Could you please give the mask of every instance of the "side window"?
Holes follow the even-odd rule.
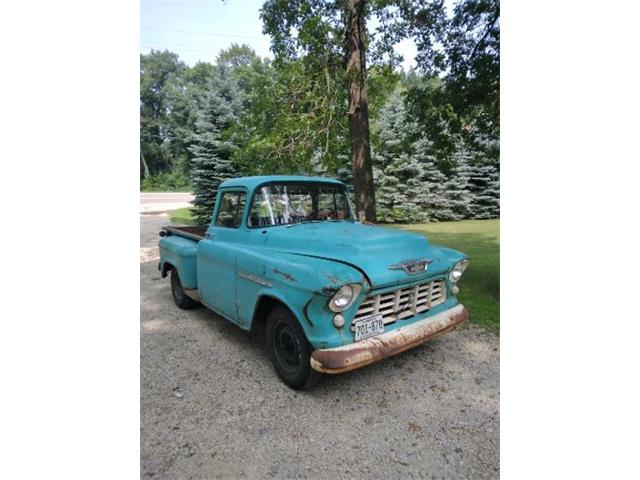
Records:
[[[242,217],[246,200],[246,194],[243,192],[225,192],[222,196],[217,218],[215,224],[220,227],[233,228],[238,228],[241,222]]]
[[[347,208],[344,201],[345,199],[344,195],[329,191],[320,191],[318,197],[318,216],[320,220],[324,220],[329,219],[334,220],[344,219]]]

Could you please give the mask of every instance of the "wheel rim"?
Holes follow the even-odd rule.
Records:
[[[301,364],[301,352],[299,342],[296,338],[294,333],[290,327],[286,324],[281,323],[276,328],[274,334],[275,353],[279,363],[284,370],[291,373],[297,371]]]

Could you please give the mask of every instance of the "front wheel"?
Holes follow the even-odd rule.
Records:
[[[177,270],[173,269],[171,271],[171,285],[173,298],[175,303],[179,308],[187,310],[188,309],[192,309],[198,306],[199,303],[187,295],[185,293],[180,280]]]
[[[278,374],[285,384],[294,389],[301,390],[309,388],[315,384],[321,375],[310,367],[310,359],[312,348],[296,318],[285,307],[276,307],[271,312],[267,320],[267,327],[266,331],[267,347],[270,358]]]

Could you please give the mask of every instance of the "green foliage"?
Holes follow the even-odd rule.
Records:
[[[190,67],[183,64],[175,53],[154,51],[146,55],[141,55],[140,79],[141,83],[140,127],[141,167],[141,181],[148,174],[153,175],[163,172],[172,172],[177,171],[188,177],[192,156],[191,147],[198,117],[209,88],[218,68],[226,67],[238,92],[238,100],[242,102],[249,96],[251,70],[262,68],[263,62],[248,46],[233,44],[228,50],[220,52],[218,65],[202,62]]]
[[[261,12],[264,32],[272,37],[271,46],[277,59],[290,60],[298,59],[302,57],[309,66],[315,65],[320,72],[324,66],[328,62],[336,66],[342,65],[343,54],[344,24],[343,15],[344,3],[328,0],[296,0],[287,2],[279,0],[266,0],[263,5]]]
[[[172,147],[172,132],[169,126],[169,110],[171,93],[174,84],[187,67],[178,58],[176,54],[169,52],[152,51],[151,54],[140,56],[140,138],[141,160],[140,170],[141,178],[147,175],[172,170],[178,160],[179,153]]]
[[[427,218],[432,221],[444,221],[457,219],[450,201],[446,187],[447,178],[437,166],[436,157],[429,152],[433,151],[432,144],[428,139],[420,138],[412,144],[415,161],[421,165],[422,169],[420,180],[420,185],[424,192],[424,210],[427,214]]]
[[[471,165],[469,179],[469,190],[472,198],[471,207],[473,218],[482,219],[495,218],[499,216],[499,174],[495,166],[488,164]]]
[[[450,220],[459,220],[467,218],[473,218],[472,201],[472,197],[469,188],[469,183],[470,169],[463,151],[458,151],[454,158],[455,165],[451,168],[449,177],[443,186],[448,203],[452,214]]]
[[[261,9],[265,32],[272,36],[273,62],[259,58],[249,46],[234,44],[219,54],[214,64],[202,62],[189,68],[174,53],[154,51],[140,58],[140,160],[141,190],[188,190],[187,177],[196,193],[195,218],[208,223],[219,183],[229,177],[250,174],[291,173],[334,176],[352,185],[344,49],[344,2],[321,0],[287,2],[268,0]],[[425,222],[498,217],[499,211],[499,1],[495,0],[460,0],[449,19],[440,0],[370,0],[365,5],[371,144],[379,219],[390,222]],[[392,46],[404,38],[412,38],[418,47],[417,69],[406,73],[397,69],[399,59]]]
[[[500,76],[499,59],[500,55],[499,0],[461,0],[455,5],[452,18],[448,18],[442,13],[443,4],[437,1],[427,2],[406,2],[409,6],[404,13],[406,32],[416,40],[418,67],[427,74],[421,81],[415,82],[408,91],[412,113],[433,137],[438,130],[462,135],[469,147],[497,162],[499,151],[494,147],[499,138],[499,98]],[[442,157],[453,153],[452,143],[444,141],[434,144],[442,149]],[[438,73],[442,76],[442,84],[433,91],[434,85],[429,84]]]
[[[444,48],[446,52],[449,71],[446,77],[449,94],[453,105],[460,115],[470,117],[480,130],[490,137],[496,139],[499,135],[499,88],[500,70],[499,66],[500,44],[500,34],[499,23],[500,5],[499,0],[463,0],[456,5],[445,39]]]
[[[148,177],[143,180],[141,184],[140,190],[150,192],[161,192],[184,191],[191,191],[191,186],[188,177],[179,171],[175,171],[170,173],[162,172]]]
[[[425,209],[427,197],[422,182],[424,171],[422,163],[413,155],[412,140],[414,125],[407,123],[402,99],[398,94],[394,94],[382,109],[380,118],[375,127],[379,143],[374,151],[373,159],[375,168],[374,173],[377,195],[377,216],[379,221],[388,222],[422,222],[428,220],[428,214]]]
[[[377,213],[379,221],[386,222],[423,222],[429,219],[428,213],[425,208],[427,204],[426,190],[423,186],[422,181],[424,170],[420,162],[416,158],[403,154],[387,161],[381,160],[384,167],[380,172],[377,179]]]
[[[438,151],[433,142],[407,114],[404,100],[400,92],[390,95],[388,102],[381,110],[380,117],[374,124],[376,143],[373,156],[375,171],[378,220],[385,222],[416,222],[457,220],[467,218],[495,218],[499,216],[499,181],[497,168],[488,161],[472,163],[462,143],[454,136],[448,140],[455,152],[443,163],[436,155]]]
[[[317,79],[310,75],[304,61],[289,61],[280,63],[252,77],[251,94],[247,108],[229,134],[239,147],[235,152],[234,159],[239,169],[248,174],[281,173],[323,173],[334,174],[343,164],[339,156],[348,150],[346,136],[346,119],[342,112],[345,101],[345,93],[338,79],[328,74]]]
[[[235,146],[228,138],[226,131],[235,121],[240,106],[236,87],[230,76],[228,68],[220,65],[199,102],[194,131],[189,149],[193,155],[191,162],[191,181],[195,196],[193,214],[198,223],[205,224],[209,223],[211,218],[219,184],[225,180],[237,176],[237,171],[231,158]]]

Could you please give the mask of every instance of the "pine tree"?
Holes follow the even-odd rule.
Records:
[[[499,217],[499,174],[496,167],[491,164],[485,164],[480,163],[470,167],[469,188],[472,194],[472,200],[471,207],[473,218],[478,219],[486,219]]]
[[[228,76],[226,67],[219,67],[199,106],[192,142],[189,148],[194,157],[191,161],[191,178],[195,197],[192,215],[198,223],[205,224],[210,222],[219,184],[226,179],[237,176],[231,157],[235,145],[225,137],[225,130],[235,121],[238,108],[237,95],[235,88]]]
[[[351,160],[349,156],[342,154],[338,154],[338,162],[342,165],[337,171],[335,177],[346,185],[347,194],[352,204],[355,216],[355,201],[354,197],[353,176],[353,172],[350,163]]]
[[[380,210],[385,221],[394,222],[411,223],[428,221],[428,214],[425,208],[427,201],[426,190],[423,183],[423,167],[415,157],[410,157],[406,154],[402,154],[391,160],[381,173],[379,184],[379,190],[382,198],[379,202]]]
[[[469,180],[471,173],[470,158],[463,148],[459,148],[454,157],[454,165],[447,180],[444,185],[445,194],[448,200],[452,213],[452,220],[460,220],[473,217],[472,209],[473,195],[469,188]]]
[[[414,156],[422,167],[422,175],[421,180],[424,191],[423,206],[429,221],[438,221],[453,220],[455,216],[446,193],[446,177],[437,166],[435,157],[430,152],[432,151],[431,144],[427,139],[422,138],[413,143],[412,147],[415,152]]]
[[[428,214],[425,209],[427,202],[427,191],[423,183],[424,171],[420,157],[413,154],[411,139],[415,129],[415,125],[408,121],[402,97],[397,92],[390,97],[385,106],[381,109],[380,116],[376,124],[377,138],[377,148],[373,151],[374,177],[376,186],[377,216],[380,221],[391,222],[422,222],[428,220]]]

